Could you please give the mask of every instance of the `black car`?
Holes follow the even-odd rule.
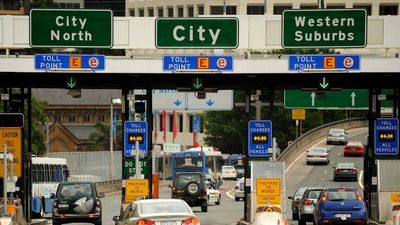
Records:
[[[96,187],[94,183],[90,182],[64,182],[59,184],[57,190],[56,194],[52,193],[52,198],[54,199],[52,213],[52,221],[53,225],[58,225],[66,223],[72,223],[76,222],[85,223],[92,223],[96,225],[102,225],[102,206],[101,202],[99,198],[104,197],[104,193],[97,193]]]
[[[171,198],[175,198],[184,200],[190,207],[197,206],[201,206],[202,212],[207,212],[207,208],[208,204],[207,198],[206,179],[204,174],[200,172],[178,172],[175,176],[173,183],[170,187],[172,190]]]
[[[351,163],[338,163],[336,167],[334,167],[334,174],[333,179],[334,181],[338,181],[340,179],[347,179],[357,181],[358,176],[358,172],[356,167],[355,167],[354,163],[350,162]]]

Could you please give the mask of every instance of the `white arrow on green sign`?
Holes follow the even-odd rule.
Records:
[[[298,108],[313,109],[352,109],[367,110],[369,106],[369,94],[368,90],[364,89],[344,89],[340,91],[335,91],[315,92],[311,91],[291,90],[284,90],[284,107],[288,109]],[[391,101],[382,101],[382,107],[392,107]],[[388,89],[383,89],[381,93],[388,94],[392,94],[392,91]]]

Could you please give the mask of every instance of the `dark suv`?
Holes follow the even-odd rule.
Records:
[[[208,204],[207,199],[207,192],[205,180],[205,175],[200,172],[179,172],[175,174],[175,178],[173,181],[173,185],[171,186],[172,192],[171,198],[176,198],[181,199],[187,202],[189,206],[193,207],[194,206],[201,206],[202,212],[207,212],[207,208]]]
[[[104,197],[104,193],[100,193],[98,194],[94,183],[90,182],[65,182],[59,184],[57,190],[56,194],[52,194],[52,198],[54,199],[52,213],[52,219],[53,225],[58,225],[66,223],[80,222],[87,223],[92,223],[96,225],[102,225],[102,206],[101,202],[99,198]]]

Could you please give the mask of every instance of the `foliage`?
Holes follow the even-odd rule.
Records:
[[[97,132],[91,133],[89,136],[89,140],[94,142],[94,143],[91,147],[92,151],[93,150],[98,146],[102,146],[105,149],[109,149],[110,141],[110,130],[109,126],[106,125],[99,122],[95,124],[95,128]]]
[[[46,133],[44,133],[40,128],[39,130],[38,124],[46,124],[47,120],[47,117],[45,112],[45,108],[48,104],[46,102],[37,100],[36,98],[32,97],[32,150],[31,148],[32,153],[38,156],[42,156],[46,154],[47,148],[45,144],[46,143],[45,138]],[[26,121],[25,124],[27,124]]]
[[[56,5],[55,4],[53,1],[54,0],[32,0],[30,4],[30,7],[33,8],[55,8]]]
[[[340,54],[340,52],[338,52],[333,49],[274,49],[270,50],[250,50],[250,53],[253,54]]]

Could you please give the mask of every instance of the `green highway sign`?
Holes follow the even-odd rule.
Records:
[[[91,10],[81,9],[77,10],[59,9],[32,9],[30,12],[30,45],[33,47],[68,47],[91,48],[111,48],[113,45],[113,15],[111,10]]]
[[[155,44],[157,48],[195,48],[212,49],[216,48],[233,49],[237,48],[239,44],[239,22],[237,18],[231,17],[220,17],[216,18],[212,17],[202,18],[197,17],[197,18],[156,18],[155,37]]]
[[[344,89],[340,91],[326,91],[324,92],[316,91],[286,90],[284,92],[284,107],[288,109],[300,108],[311,109],[350,109],[367,110],[369,105],[368,101],[369,95],[369,91],[365,89]],[[391,101],[382,101],[382,107],[392,107]],[[389,89],[384,89],[381,93],[392,94],[392,91]]]
[[[123,172],[125,176],[135,176],[136,170],[135,163],[136,165],[135,159],[126,159],[124,163],[123,170]],[[140,159],[141,169],[141,174],[144,175],[148,172],[149,168],[148,167],[147,160],[143,159]]]
[[[281,44],[283,48],[332,48],[337,47],[350,48],[364,48],[367,44],[367,12],[363,9],[323,9],[317,10],[285,10],[282,15],[282,31]]]

